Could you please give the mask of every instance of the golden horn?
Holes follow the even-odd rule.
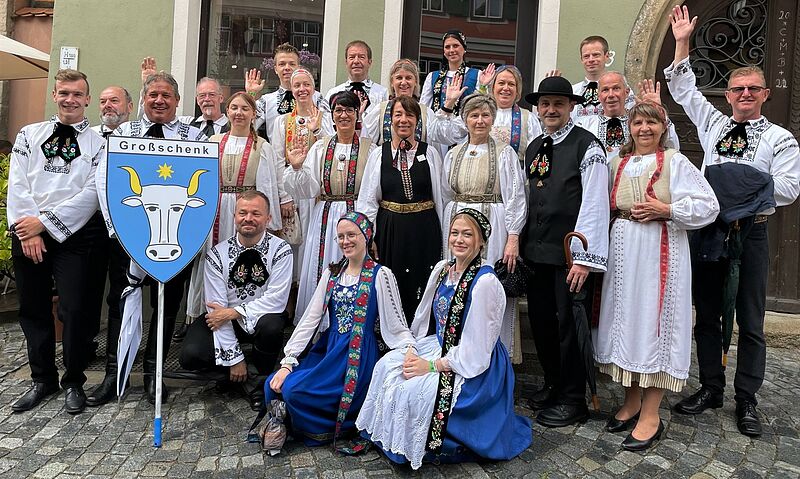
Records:
[[[193,174],[190,180],[187,193],[190,197],[196,194],[199,186],[199,176],[208,171],[209,170],[196,170]]]
[[[131,167],[124,166],[120,168],[128,172],[130,176],[130,185],[131,189],[135,194],[140,195],[142,192],[142,188],[137,172]]]

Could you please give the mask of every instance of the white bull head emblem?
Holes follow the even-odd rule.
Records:
[[[188,187],[177,185],[141,185],[137,172],[132,167],[119,167],[129,173],[131,190],[134,194],[123,199],[122,203],[131,207],[143,207],[149,223],[150,231],[150,241],[146,248],[146,255],[150,260],[158,262],[174,261],[181,255],[182,249],[178,242],[178,228],[185,208],[196,208],[206,205],[204,200],[194,196],[198,192],[199,177],[208,170],[198,170],[194,172],[190,179]]]

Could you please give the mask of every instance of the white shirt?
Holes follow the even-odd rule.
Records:
[[[187,116],[178,116],[177,118],[180,122],[185,123],[190,125],[197,124],[196,128],[202,131],[204,131],[207,121],[202,115],[197,117]],[[220,117],[213,121],[214,134],[219,134],[229,130],[229,121],[226,115],[222,114]],[[224,127],[226,131],[222,131]]]
[[[89,122],[85,117],[81,122],[71,125],[76,131],[80,155],[68,163],[59,157],[46,159],[40,146],[54,133],[59,118],[55,115],[50,120],[25,126],[19,132],[12,150],[9,171],[7,205],[7,219],[10,226],[23,217],[33,216],[40,220],[48,233],[58,242],[62,242],[85,225],[98,208],[98,201],[95,186],[95,175],[98,164],[105,161],[105,140],[96,132],[89,128]]]
[[[285,310],[292,281],[293,259],[291,246],[283,240],[266,232],[253,248],[258,252],[265,267],[267,279],[264,285],[260,286],[250,283],[236,288],[229,280],[230,272],[241,253],[248,249],[241,244],[238,238],[238,234],[216,245],[205,255],[204,288],[206,301],[237,310],[241,317],[236,320],[245,332],[252,335],[260,318],[266,314],[278,314]],[[226,322],[220,329],[214,332],[215,354],[216,364],[227,366],[236,364],[244,359],[231,322]]]
[[[589,131],[596,136],[606,150],[608,159],[612,158],[618,154],[620,146],[608,146],[606,140],[607,127],[608,123],[611,118],[604,115],[593,115],[581,117],[574,123],[579,126]],[[673,123],[668,119],[666,147],[680,150],[680,143]],[[624,135],[623,145],[627,143],[630,139],[630,130],[627,116],[618,117],[621,122]]]
[[[603,114],[603,108],[601,103],[596,105],[589,105],[585,106],[578,104],[575,106],[571,114],[573,121],[577,121],[580,117]],[[627,79],[623,77],[625,85],[629,88],[629,93],[625,100],[625,109],[628,110],[634,106],[636,99],[633,90],[628,83]],[[572,85],[574,94],[576,95],[583,96],[585,88],[586,88],[590,81],[587,77],[582,82],[576,83]]]
[[[742,158],[720,156],[716,150],[716,145],[733,127],[733,119],[716,109],[702,94],[696,87],[696,78],[687,57],[676,65],[672,64],[664,70],[668,88],[674,100],[681,105],[688,116],[697,129],[699,140],[705,152],[701,172],[706,166],[730,162],[747,164],[760,171],[772,175],[774,184],[774,196],[778,207],[793,203],[800,192],[800,149],[797,141],[791,133],[783,128],[770,122],[763,116],[756,120],[750,120],[746,126],[748,145]],[[771,208],[761,214],[773,214],[775,209]]]
[[[320,107],[322,114],[322,136],[331,136],[335,134],[335,130],[330,105],[330,100],[334,94],[351,89],[352,80],[347,81],[332,88],[325,94],[325,98]],[[365,92],[366,91],[370,101],[370,106],[379,104],[383,101],[388,100],[389,94],[388,90],[383,86],[368,79],[363,80]]]

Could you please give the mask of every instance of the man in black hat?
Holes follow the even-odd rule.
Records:
[[[609,210],[608,180],[609,168],[604,149],[596,137],[583,128],[576,127],[570,117],[572,110],[583,98],[574,94],[568,80],[556,76],[543,79],[537,91],[526,96],[527,101],[537,106],[545,131],[529,145],[526,154],[526,173],[530,181],[528,216],[521,243],[521,256],[536,271],[528,286],[529,312],[537,353],[545,375],[545,386],[531,397],[529,403],[534,410],[541,409],[536,421],[548,427],[562,427],[586,420],[588,413],[585,401],[585,371],[581,357],[573,312],[573,294],[588,288],[587,279],[590,272],[605,272],[607,263]],[[573,230],[582,233],[588,241],[588,249],[584,250],[579,241],[574,241],[571,247],[572,267],[567,271],[563,242],[565,235]]]

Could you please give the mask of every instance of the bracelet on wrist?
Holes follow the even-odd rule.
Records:
[[[429,371],[433,373],[438,372],[435,365],[435,361],[433,360],[431,361],[429,361]]]
[[[286,369],[290,374],[293,370],[287,366],[281,366],[280,369]]]
[[[441,109],[443,111],[450,114],[454,113],[454,109],[446,107],[447,106],[442,106]]]
[[[247,92],[249,95],[255,98],[259,97],[258,96],[258,92]]]

